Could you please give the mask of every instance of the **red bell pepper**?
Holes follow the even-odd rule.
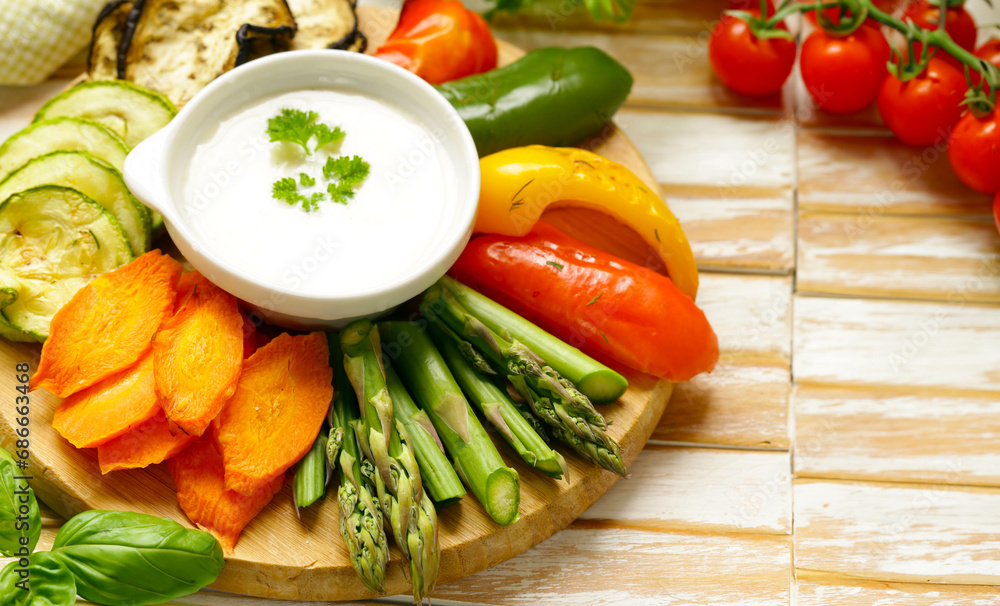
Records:
[[[409,0],[404,3],[397,27],[374,55],[400,66],[416,74],[431,84],[437,84],[491,70],[497,66],[497,45],[485,21],[480,15],[465,8],[461,2],[454,0]]]
[[[638,370],[675,381],[684,381],[714,368],[719,357],[718,340],[703,312],[665,276],[590,246],[540,221],[527,236],[521,237],[486,235],[472,239],[449,274],[539,325],[549,332],[597,357],[609,358]]]

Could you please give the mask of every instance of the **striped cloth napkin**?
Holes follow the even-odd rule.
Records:
[[[0,0],[0,85],[34,85],[45,81],[48,77],[89,43],[92,28],[95,20],[106,0]]]

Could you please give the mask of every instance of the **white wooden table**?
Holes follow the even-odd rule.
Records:
[[[1000,239],[992,223],[989,198],[969,191],[952,175],[945,155],[895,143],[872,112],[838,120],[811,110],[794,81],[774,100],[740,99],[712,78],[706,57],[707,33],[726,0],[639,0],[633,22],[622,26],[594,25],[577,13],[550,11],[497,21],[497,35],[528,50],[549,45],[593,45],[604,49],[631,68],[636,80],[629,102],[616,119],[644,155],[688,233],[703,273],[699,301],[719,335],[722,354],[717,371],[678,388],[653,438],[632,468],[632,479],[619,483],[573,525],[520,556],[433,592],[435,604],[748,605],[850,606],[998,605],[1000,598]],[[0,90],[0,139],[25,123],[39,103],[66,83],[58,80],[28,91]],[[177,602],[234,606],[263,601],[203,592]],[[980,0],[969,1],[981,24],[1000,21]],[[61,520],[50,517],[43,541],[50,540]],[[405,596],[381,601],[408,603]]]

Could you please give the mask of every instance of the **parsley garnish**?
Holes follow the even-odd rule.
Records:
[[[558,271],[562,271],[564,267],[564,265],[560,263],[553,261],[547,261],[546,264],[555,267]]]
[[[307,112],[286,108],[281,110],[281,114],[268,120],[268,132],[271,142],[286,142],[300,145],[308,155],[321,148],[344,138],[345,134],[339,127],[331,128],[327,124],[317,123],[318,113],[311,111]],[[328,157],[321,171],[327,181],[326,190],[333,202],[345,204],[354,197],[356,187],[360,185],[369,174],[370,165],[359,156],[348,156]],[[315,192],[305,196],[299,192],[299,186],[312,187],[316,185],[316,178],[301,171],[298,176],[298,182],[292,177],[281,178],[272,185],[272,196],[292,206],[300,204],[305,211],[312,212],[318,208],[318,203],[326,199],[326,192]],[[309,143],[315,136],[316,146],[310,150]]]
[[[342,183],[346,183],[350,185],[358,184],[366,178],[369,172],[370,165],[359,156],[355,155],[350,157],[346,156],[332,157],[328,158],[323,170],[324,176],[329,180],[337,179]]]
[[[343,138],[346,134],[338,127],[331,129],[328,125],[315,123],[319,116],[314,110],[306,112],[299,110],[284,108],[279,115],[269,119],[267,131],[271,142],[286,142],[300,145],[307,155],[311,155],[313,151]],[[314,150],[310,150],[308,143],[315,136],[317,140]]]

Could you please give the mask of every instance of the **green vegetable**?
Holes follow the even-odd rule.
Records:
[[[571,382],[594,403],[612,403],[623,395],[629,384],[623,376],[585,354],[578,349],[570,346],[519,315],[456,280],[446,276],[439,283],[452,294],[470,314],[476,317],[492,330],[499,333],[507,332],[534,352],[560,374]],[[595,302],[601,295],[597,295],[588,305]]]
[[[583,5],[594,21],[599,22],[609,20],[620,23],[630,20],[635,0],[496,0],[496,4],[487,14],[488,19],[498,12],[516,13],[525,10],[528,6],[532,6],[535,13],[549,15],[558,20],[564,20],[575,11],[578,6]]]
[[[162,603],[194,592],[215,581],[223,566],[222,549],[214,537],[203,531],[187,529],[173,521],[139,513],[108,511],[88,511],[75,516],[59,529],[51,553],[71,571],[76,580],[77,591],[80,597],[99,604],[129,606]]]
[[[479,371],[463,356],[454,340],[435,329],[432,335],[447,365],[470,402],[499,432],[527,464],[557,479],[568,473],[566,462],[560,454],[549,447],[539,433],[510,399],[506,393]]]
[[[324,196],[323,192],[315,192],[307,197],[298,192],[298,185],[294,178],[290,177],[286,177],[275,181],[272,187],[272,195],[275,199],[284,201],[288,204],[293,206],[299,204],[308,212],[312,212],[318,208],[318,202],[323,200]],[[301,176],[308,176],[303,173]]]
[[[380,326],[387,340],[401,345],[401,352],[394,362],[403,380],[422,409],[427,412],[446,449],[453,459],[456,471],[483,505],[489,515],[499,524],[508,525],[517,520],[519,505],[519,478],[517,472],[507,466],[463,395],[447,366],[428,335],[411,322],[382,322]]]
[[[0,554],[7,557],[25,557],[33,551],[39,539],[41,530],[40,514],[37,501],[33,492],[26,480],[14,478],[24,475],[17,467],[15,460],[6,450],[0,448],[0,515]]]
[[[44,551],[30,554],[28,568],[22,568],[18,560],[9,563],[0,573],[0,587],[3,591],[3,596],[0,602],[1,606],[74,606],[77,602],[77,592],[75,579],[67,566],[50,552]]]
[[[355,155],[350,157],[346,156],[333,157],[329,157],[323,168],[324,177],[329,180],[337,179],[341,182],[353,185],[360,183],[369,175],[370,165],[359,156]]]
[[[326,460],[326,451],[328,440],[328,435],[326,431],[321,431],[311,448],[296,466],[293,482],[293,488],[294,500],[297,508],[308,507],[324,496],[326,492],[326,487],[329,477]]]
[[[324,146],[342,139],[346,135],[339,127],[331,128],[324,124],[315,122],[319,117],[317,113],[313,111],[304,112],[300,110],[284,108],[279,115],[269,119],[267,131],[271,142],[287,142],[301,146],[306,154],[310,154],[314,151]],[[308,144],[313,137],[317,138],[316,146],[311,149]]]
[[[347,547],[353,567],[364,584],[373,591],[381,593],[384,587],[386,564],[388,560],[388,541],[384,531],[382,511],[374,499],[377,492],[374,467],[370,461],[363,458],[354,426],[359,414],[356,396],[346,374],[343,362],[344,358],[338,334],[330,333],[328,337],[331,365],[334,369],[335,394],[329,413],[330,436],[327,452],[328,462],[339,470],[340,486],[338,492],[338,501],[340,509],[340,531]]]
[[[411,397],[396,372],[390,365],[386,363],[386,384],[393,403],[395,416],[405,427],[413,445],[421,474],[421,482],[439,508],[458,502],[466,493],[462,483],[444,452],[439,436],[426,412],[420,409]]]
[[[623,103],[630,92],[633,80],[628,70],[601,50],[591,47],[547,48],[532,51],[521,59],[503,68],[441,84],[437,88],[456,109],[470,130],[481,157],[505,149],[533,144],[556,146],[576,145],[588,137],[597,134]]]
[[[394,537],[409,565],[414,601],[419,601],[433,589],[438,573],[440,549],[438,544],[437,517],[431,498],[425,498],[418,465],[405,427],[394,419],[393,405],[385,381],[378,330],[368,319],[351,322],[341,333],[340,342],[344,355],[345,371],[363,408],[361,422],[355,422],[354,427],[362,449],[378,471],[374,474],[379,500]]]

